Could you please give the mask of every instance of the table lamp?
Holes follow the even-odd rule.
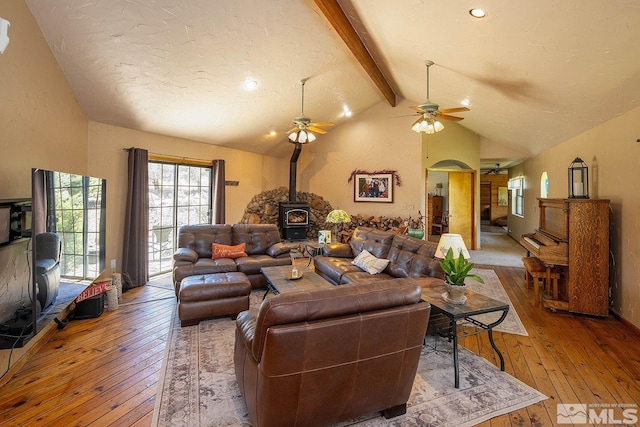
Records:
[[[347,223],[351,222],[350,216],[346,211],[339,209],[335,209],[330,212],[327,216],[325,222],[327,223],[334,224],[334,237],[332,237],[332,242],[339,242],[337,238],[338,234],[337,233],[338,225],[336,224],[343,223]]]
[[[453,251],[453,255],[456,260],[459,256],[461,252],[464,259],[469,259],[470,255],[460,234],[446,233],[441,235],[435,254],[436,258],[444,259],[447,252],[450,247]]]

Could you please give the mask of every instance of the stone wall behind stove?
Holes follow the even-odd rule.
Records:
[[[424,228],[423,218],[419,215],[404,217],[369,216],[357,213],[350,215],[352,223],[337,225],[339,241],[347,242],[356,227],[369,227],[397,233],[405,233],[407,228]],[[262,192],[252,198],[245,210],[241,223],[257,224],[261,223],[278,224],[279,205],[280,201],[288,201],[289,192],[287,187],[281,187],[277,189]],[[325,223],[326,216],[334,209],[330,203],[315,193],[297,192],[297,201],[309,202],[310,208],[310,226],[307,232],[307,239],[317,239],[319,230],[330,230],[334,233],[335,225]]]
[[[279,206],[280,201],[289,201],[289,190],[285,187],[265,191],[254,196],[247,206],[240,222],[247,224],[278,224]],[[333,209],[330,203],[315,193],[302,192],[298,191],[296,194],[296,201],[304,202],[308,202],[310,207],[309,224],[307,235],[307,239],[317,239],[318,231],[326,229],[325,224],[326,217]]]

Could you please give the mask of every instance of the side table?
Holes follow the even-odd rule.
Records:
[[[506,318],[510,304],[467,290],[465,294],[467,299],[465,304],[453,304],[445,301],[442,295],[446,292],[444,285],[423,287],[422,299],[430,303],[432,308],[429,326],[434,328],[439,335],[447,338],[453,342],[453,349],[455,380],[455,388],[459,388],[458,340],[461,338],[487,332],[490,343],[500,360],[500,370],[505,371],[504,357],[496,345],[493,338],[493,328],[501,323]],[[492,323],[483,323],[474,316],[493,312],[501,312],[500,317]]]
[[[309,256],[309,260],[306,267],[309,267],[314,257],[323,254],[324,245],[316,242],[305,242],[303,248],[302,253]]]

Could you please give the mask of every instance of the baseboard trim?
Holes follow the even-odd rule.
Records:
[[[640,337],[640,328],[626,319],[614,310],[610,310],[610,311],[614,317],[618,320],[626,327],[632,331],[639,337]]]

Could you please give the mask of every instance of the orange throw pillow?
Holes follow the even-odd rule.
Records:
[[[214,243],[212,243],[212,259],[225,258],[231,258],[233,259],[241,257],[246,257],[247,255],[245,252],[245,242],[238,245],[232,246]]]

